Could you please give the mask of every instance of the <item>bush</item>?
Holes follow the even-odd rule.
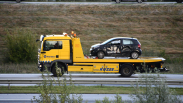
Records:
[[[62,81],[58,75],[57,79],[53,78],[52,78],[47,69],[46,70],[47,75],[45,76],[42,71],[42,76],[43,80],[42,84],[39,85],[39,94],[40,92],[39,98],[36,98],[34,95],[32,102],[45,103],[82,103],[83,99],[82,100],[82,95],[78,95],[80,96],[76,95],[78,94],[74,95],[72,93],[72,98],[70,95],[73,89],[74,89],[74,85],[72,83],[72,79],[70,74],[70,83],[68,86],[66,82],[66,78],[64,75]],[[56,64],[56,68],[58,68],[57,63]],[[57,84],[59,85],[56,85]],[[55,91],[57,92],[54,92]]]
[[[116,94],[115,99],[110,101],[108,97],[104,97],[102,101],[98,100],[95,100],[95,103],[125,103],[125,101],[122,101],[122,97],[118,94]]]
[[[171,91],[167,85],[166,85],[164,77],[160,77],[160,75],[146,75],[148,74],[141,76],[138,82],[134,85],[133,86],[134,90],[133,88],[133,94],[132,92],[131,96],[134,100],[137,103],[181,103],[181,101],[179,97],[174,94],[176,94],[175,91]],[[143,85],[144,85],[144,88],[140,86]]]
[[[29,30],[19,29],[17,29],[13,31],[13,34],[10,34],[8,31],[7,34],[6,39],[5,37],[7,50],[5,53],[6,54],[5,57],[5,61],[8,62],[18,63],[27,62],[37,62],[37,43],[35,42],[36,38],[36,35],[34,34]]]

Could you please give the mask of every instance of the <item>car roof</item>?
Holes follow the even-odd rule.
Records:
[[[113,37],[115,38],[110,38],[111,40],[118,39],[136,39],[138,38],[128,37]]]
[[[138,40],[136,38],[128,37],[113,37],[115,38],[111,38],[103,42],[102,44],[105,44],[113,40],[120,39],[128,39],[133,40],[131,39],[136,40]]]

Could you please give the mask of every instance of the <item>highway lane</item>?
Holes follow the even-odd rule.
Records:
[[[102,84],[104,86],[130,86],[132,82],[130,81],[137,81],[140,76],[144,75],[146,74],[134,74],[130,77],[121,77],[121,75],[119,74],[91,74],[75,73],[71,73],[73,74],[64,74],[64,75],[68,81],[70,79],[70,75],[74,83],[75,81],[75,85],[79,85],[90,86],[100,85]],[[0,74],[0,80],[31,80],[42,80],[42,74]],[[168,81],[178,81],[183,82],[183,75],[181,74],[160,74],[161,79],[162,78],[164,78]],[[183,85],[182,83],[178,85],[176,84],[172,84],[168,86],[172,87],[183,87]],[[52,74],[46,75],[48,74],[44,74],[46,78],[47,77],[51,77],[55,79],[56,81],[57,77],[53,77]],[[27,86],[27,84],[18,84],[21,86]],[[59,77],[59,79],[63,79],[65,77]],[[90,81],[92,82],[88,84],[85,82],[88,82]],[[6,86],[9,84],[0,84]],[[17,86],[15,84],[11,84],[10,82],[11,86],[13,85]],[[147,74],[150,75],[156,75],[154,74]],[[99,83],[96,83],[97,82]],[[84,84],[85,83],[87,84]]]
[[[115,79],[113,80],[119,79],[130,80],[137,79],[141,76],[146,74],[135,74],[130,77],[121,77],[120,74],[92,74],[86,73],[88,74],[80,73],[73,73],[71,74],[65,74],[63,75],[68,79],[69,79],[71,75],[72,79],[89,79],[87,80],[94,79]],[[36,96],[37,99],[39,96],[39,94],[0,94],[0,103],[31,103],[31,99],[33,99],[33,96]],[[0,74],[0,79],[35,79],[42,79],[42,74]],[[92,103],[96,101],[94,100],[100,100],[100,101],[104,99],[104,97],[108,97],[110,101],[111,100],[115,100],[114,99],[115,94],[82,94],[83,102],[88,101],[88,103]],[[160,74],[160,77],[169,80],[182,80],[183,78],[183,74]],[[132,101],[132,100],[129,96],[129,94],[119,94],[122,98],[122,100],[127,101]],[[47,77],[52,77],[56,79],[57,77],[53,77],[51,73],[49,76],[47,74],[43,74]],[[180,97],[183,102],[183,95],[180,96]],[[87,84],[88,86],[92,86],[94,84]],[[123,86],[125,85],[117,85],[119,86]],[[147,74],[150,75],[155,75],[153,74]],[[59,77],[61,79],[64,77]],[[114,86],[115,85],[111,85],[109,86]],[[130,86],[131,85],[127,85],[125,86]],[[172,87],[177,87],[175,86],[174,86]],[[110,85],[106,85],[108,86]],[[117,86],[116,84],[115,86]]]
[[[130,79],[134,78],[138,78],[143,75],[146,75],[144,74],[134,74],[130,77],[123,77],[119,74],[109,74],[105,73],[107,74],[101,73],[71,73],[67,74],[64,74],[65,77],[68,78],[70,77],[70,74],[72,78],[118,78],[125,79],[129,78],[127,79],[132,78]],[[34,79],[38,78],[42,78],[42,74],[0,74],[0,78],[6,78],[10,79],[13,78],[11,79],[18,78],[25,78],[23,79],[30,78],[28,79],[32,78]],[[168,80],[182,80],[183,78],[183,74],[160,74],[161,79],[162,78],[166,78]],[[53,77],[52,74],[50,72],[49,77]],[[155,74],[146,74],[150,76],[151,75],[157,75]],[[48,77],[47,74],[44,74],[44,75]],[[54,77],[55,78],[56,78],[58,77]],[[64,77],[59,77],[62,78]]]
[[[39,94],[0,94],[0,103],[32,103],[31,100],[33,100],[33,96],[35,96],[37,100],[39,96]],[[110,101],[113,100],[111,101],[115,100],[115,98],[116,94],[76,94],[78,95],[77,96],[81,95],[83,99],[83,103],[85,103],[87,100],[87,103],[95,103],[96,100],[99,100],[101,101],[105,98],[103,97],[107,97]],[[131,97],[130,98],[129,94],[119,94],[122,98],[123,101],[127,101],[124,103],[128,103],[128,101],[133,101]],[[183,95],[180,95],[180,98],[183,102]],[[72,94],[71,95],[70,93],[70,97],[72,97]],[[75,96],[77,95],[75,94],[73,94]],[[37,102],[32,102],[35,103]],[[133,103],[135,103],[134,101]]]
[[[31,98],[32,100],[34,95],[37,99],[39,96],[39,94],[0,94],[0,103],[8,102],[9,103],[23,103],[21,102],[25,103],[29,103],[31,102]],[[110,101],[111,100],[112,100],[116,99],[113,97],[117,94],[82,94],[83,102],[88,101],[88,103],[94,103],[96,99],[97,100],[103,100],[104,97],[108,97]],[[131,99],[128,94],[120,94],[120,96],[122,96],[124,101],[127,101],[131,100]],[[76,95],[77,94],[73,94],[75,97]],[[71,93],[70,97],[72,97],[72,95]],[[80,95],[79,93],[78,96]]]
[[[117,4],[114,2],[31,2],[23,1],[19,4],[61,4],[68,5],[72,4],[81,5],[106,5]],[[140,4],[138,5],[143,4],[175,4],[178,2],[145,2],[141,3],[133,2],[120,2],[120,4]],[[0,3],[6,4],[6,3],[10,4],[14,4],[17,2],[13,1],[0,1]]]

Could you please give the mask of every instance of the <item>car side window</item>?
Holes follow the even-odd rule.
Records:
[[[43,48],[44,51],[48,51],[52,49],[62,49],[62,41],[44,41]]]
[[[114,40],[110,42],[107,44],[107,53],[119,53],[120,52],[120,48],[121,40]]]
[[[123,45],[127,45],[132,44],[134,43],[130,40],[123,40]]]
[[[109,42],[113,45],[120,45],[120,40],[115,40],[113,41]]]

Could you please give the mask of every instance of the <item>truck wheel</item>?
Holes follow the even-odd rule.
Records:
[[[55,64],[52,68],[52,72],[55,77],[59,77],[63,75],[64,73],[64,66],[62,64],[58,64],[57,68]]]
[[[121,69],[120,72],[121,75],[125,77],[130,77],[133,73],[133,67],[127,64],[125,64],[119,69]]]
[[[176,0],[177,3],[182,3],[183,1],[183,0]]]
[[[97,57],[100,59],[103,59],[104,57],[104,52],[100,51],[97,53]]]
[[[137,59],[139,56],[140,55],[136,52],[132,52],[131,55],[131,59]]]

